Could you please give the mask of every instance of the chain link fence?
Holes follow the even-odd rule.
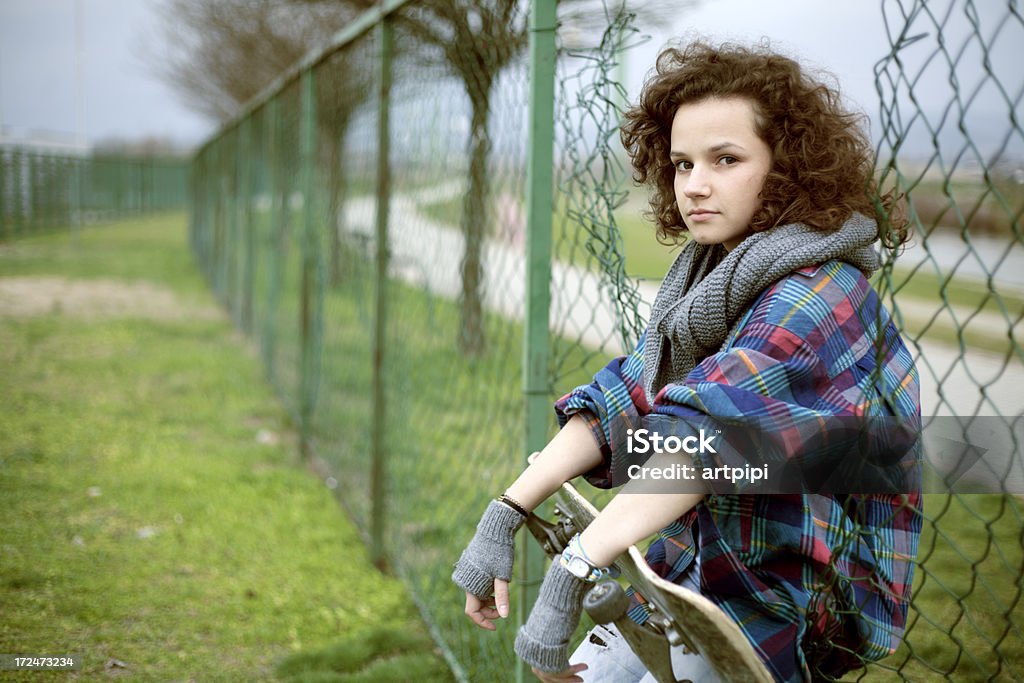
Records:
[[[471,625],[448,575],[482,510],[524,467],[531,420],[525,393],[548,404],[635,342],[644,324],[659,265],[635,267],[655,245],[652,231],[635,218],[645,201],[631,190],[616,135],[624,95],[617,71],[621,55],[642,40],[637,18],[616,3],[582,2],[593,39],[559,47],[554,102],[553,181],[530,188],[531,97],[530,20],[525,2],[385,2],[258,99],[198,152],[193,163],[191,240],[213,288],[243,330],[258,342],[267,374],[292,412],[304,449],[363,531],[377,558],[404,578],[457,677],[467,681],[508,680],[516,669],[511,622],[492,635]],[[923,382],[924,414],[1020,420],[1022,350],[1016,334],[1024,311],[1021,253],[1021,76],[993,67],[992,52],[1022,43],[1024,28],[1015,1],[1001,5],[997,23],[983,23],[971,4],[883,0],[892,51],[880,57],[876,73],[881,109],[880,169],[884,182],[905,192],[917,235],[914,247],[886,265],[876,283],[914,347]],[[1024,675],[1021,601],[1024,534],[1018,497],[953,493],[928,496],[910,626],[899,652],[849,679],[1011,680]],[[550,314],[540,319],[546,337],[540,350],[529,343],[534,296],[525,283],[535,267],[529,197],[554,187],[555,205],[551,207]],[[971,108],[986,88],[1004,96],[995,147],[980,146]],[[920,163],[906,162],[902,146],[921,134],[934,153]],[[524,359],[543,358],[541,389],[529,384]],[[951,103],[945,108],[921,104],[922,88],[934,98],[940,81]],[[528,594],[541,577],[535,556],[522,562]],[[539,430],[550,436],[555,426],[549,411]]]
[[[1024,136],[1020,116],[1024,80],[1018,67],[1024,28],[1019,2],[885,0],[881,5],[890,50],[874,69],[880,104],[880,171],[884,180],[903,192],[916,234],[911,247],[884,268],[877,287],[900,322],[921,374],[924,427],[943,419],[1010,433],[1015,462],[1020,460],[1021,417],[1024,412],[1024,347],[1020,336],[1024,314],[1024,246],[1020,222],[1024,206]],[[1024,528],[1020,495],[953,493],[924,496],[925,525],[918,556],[911,615],[904,644],[896,654],[868,670],[873,679],[1020,680],[1024,675],[1024,609],[1021,604],[1024,569]],[[1006,482],[1011,471],[981,472],[975,491],[1021,491]]]
[[[8,240],[44,230],[64,229],[81,224],[155,211],[183,209],[186,205],[187,176],[190,163],[186,160],[129,158],[111,155],[73,156],[17,146],[0,146],[0,240]]]

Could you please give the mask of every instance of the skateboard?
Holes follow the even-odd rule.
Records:
[[[678,683],[671,669],[670,648],[679,645],[704,657],[723,681],[771,683],[773,679],[737,625],[716,605],[699,594],[665,580],[654,573],[634,545],[614,562],[621,576],[630,582],[654,610],[644,625],[639,625],[625,614],[630,601],[620,584],[610,579],[598,583],[585,595],[583,607],[594,621],[601,624],[613,623],[633,650],[659,683]],[[557,495],[555,506],[556,522],[549,522],[530,513],[525,524],[549,557],[554,558],[561,553],[573,535],[584,530],[599,512],[571,483],[564,483]]]

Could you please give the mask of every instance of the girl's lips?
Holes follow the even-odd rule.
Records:
[[[688,219],[695,222],[702,222],[710,219],[719,214],[713,211],[693,211],[688,214]]]

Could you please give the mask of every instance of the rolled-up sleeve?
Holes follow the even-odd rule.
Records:
[[[725,486],[711,490],[721,493],[841,492],[837,489],[851,485],[863,492],[884,493],[905,488],[905,465],[913,459],[901,459],[901,454],[912,454],[917,435],[917,424],[877,414],[881,407],[866,397],[854,402],[842,388],[845,383],[858,383],[856,378],[843,379],[830,372],[828,363],[807,340],[786,327],[763,322],[746,324],[726,349],[706,357],[681,381],[664,386],[649,406],[643,391],[643,364],[639,350],[615,359],[595,375],[592,383],[578,387],[555,403],[556,413],[562,426],[576,413],[586,420],[602,452],[602,464],[584,476],[591,484],[606,489],[627,483],[629,466],[645,462],[646,456],[630,453],[623,436],[640,425],[652,432],[682,436],[701,429],[721,436],[713,453],[693,452],[694,464],[701,468],[737,468],[770,466],[771,476],[755,481],[731,478]],[[852,364],[841,375],[867,371]]]
[[[602,463],[583,475],[588,482],[599,488],[610,488],[624,483],[611,475],[617,468],[617,461],[625,455],[620,449],[613,446],[615,440],[612,435],[614,421],[633,422],[651,411],[643,391],[642,382],[643,365],[642,352],[644,341],[642,336],[637,345],[629,355],[617,357],[596,373],[592,382],[576,388],[555,402],[555,411],[560,426],[564,426],[573,415],[578,415],[586,421],[602,452]]]

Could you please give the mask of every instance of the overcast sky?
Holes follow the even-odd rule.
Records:
[[[141,55],[161,40],[154,8],[161,0],[77,0],[81,12],[80,41],[76,40],[76,0],[5,0],[0,0],[0,126],[5,137],[26,138],[41,132],[63,134],[70,142],[79,130],[77,86],[81,83],[82,99],[81,130],[89,144],[113,136],[133,138],[156,135],[187,143],[199,142],[213,131],[213,124],[185,108],[174,93],[153,75]],[[734,39],[749,42],[768,37],[775,47],[801,58],[805,63],[828,70],[838,78],[849,101],[876,119],[879,107],[873,68],[890,49],[881,7],[888,10],[893,33],[906,23],[896,14],[901,6],[914,6],[911,0],[828,2],[820,0],[706,0],[679,16],[670,29],[629,55],[627,67],[630,95],[636,92],[657,51],[670,36],[695,32],[715,40]],[[1015,18],[999,29],[1007,11],[1008,0],[931,0],[929,6],[939,19],[951,12],[943,37],[957,51],[964,42],[970,9],[975,9],[983,36],[999,35],[988,58],[1019,111],[1024,55],[1024,25]],[[968,109],[968,119],[994,146],[1007,129],[1010,105],[989,81]],[[934,59],[914,93],[935,119],[951,97],[948,63]],[[934,50],[936,30],[926,15],[916,20],[909,34],[929,33],[928,37],[900,53],[916,71]],[[983,83],[982,51],[976,42],[962,54],[956,73],[964,93]],[[1010,140],[1011,145],[1023,145],[1019,132]]]
[[[873,65],[888,48],[882,19],[877,2],[823,2],[819,0],[782,0],[778,3],[761,0],[703,0],[675,21],[672,30],[653,35],[651,41],[631,58],[630,70],[636,80],[630,85],[635,87],[643,73],[652,64],[658,50],[667,41],[675,37],[706,36],[715,41],[726,40],[749,43],[768,38],[774,47],[811,65],[823,68],[835,74],[848,94],[863,107],[877,99],[874,93]],[[641,61],[651,63],[638,68]]]
[[[140,55],[159,38],[153,0],[77,0],[81,10],[81,61],[76,50],[76,0],[0,0],[0,122],[7,136],[24,137],[37,132],[60,133],[73,142],[78,130],[76,85],[81,76],[84,105],[82,125],[88,143],[112,136],[135,138],[149,135],[166,136],[187,144],[202,140],[212,129],[210,122],[190,112],[151,72]]]

